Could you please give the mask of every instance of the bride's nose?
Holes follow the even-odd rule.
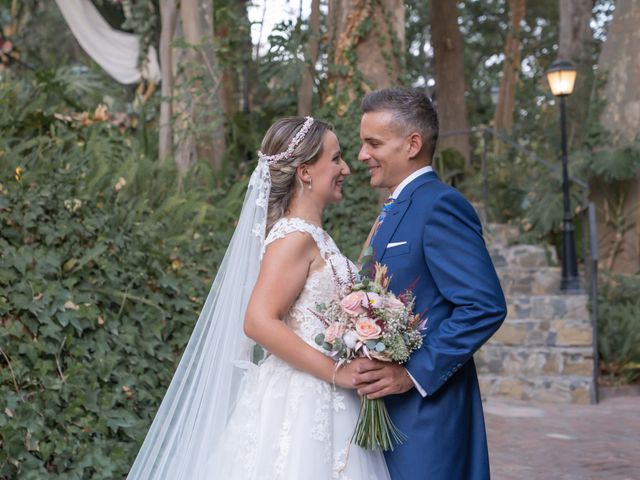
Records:
[[[345,162],[347,161],[342,160],[342,166],[341,173],[343,176],[347,176],[350,175],[351,171],[349,165]]]

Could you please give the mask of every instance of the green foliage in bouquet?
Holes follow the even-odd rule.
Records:
[[[125,476],[164,394],[203,303],[234,226],[247,178],[241,171],[233,179],[216,178],[205,165],[198,165],[185,179],[182,192],[177,190],[176,173],[171,166],[162,169],[146,154],[141,136],[131,126],[123,130],[109,121],[100,121],[98,112],[84,115],[85,122],[66,118],[72,113],[56,93],[69,87],[61,82],[53,87],[34,78],[30,81],[0,81],[0,478],[115,479]]]

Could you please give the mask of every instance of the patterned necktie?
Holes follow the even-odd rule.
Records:
[[[374,239],[386,217],[396,199],[389,197],[384,204],[380,214],[377,220],[377,224],[374,231],[371,241],[373,244]]]

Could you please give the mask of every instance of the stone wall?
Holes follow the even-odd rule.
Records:
[[[492,225],[492,230],[488,236],[491,243],[490,249],[507,298],[508,316],[501,328],[475,356],[483,396],[504,396],[522,400],[534,400],[558,402],[589,403],[594,386],[592,377],[594,365],[592,328],[586,295],[559,295],[560,268],[551,265],[556,262],[555,256],[539,246],[529,245],[510,246],[509,230],[514,238],[518,233],[506,226]]]

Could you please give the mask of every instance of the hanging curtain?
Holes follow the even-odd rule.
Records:
[[[160,83],[161,75],[155,48],[151,46],[142,67],[138,64],[140,44],[140,40],[137,35],[115,30],[105,20],[90,0],[55,0],[58,6],[75,37],[87,54],[118,82],[124,84],[138,83],[143,79],[156,83]]]

